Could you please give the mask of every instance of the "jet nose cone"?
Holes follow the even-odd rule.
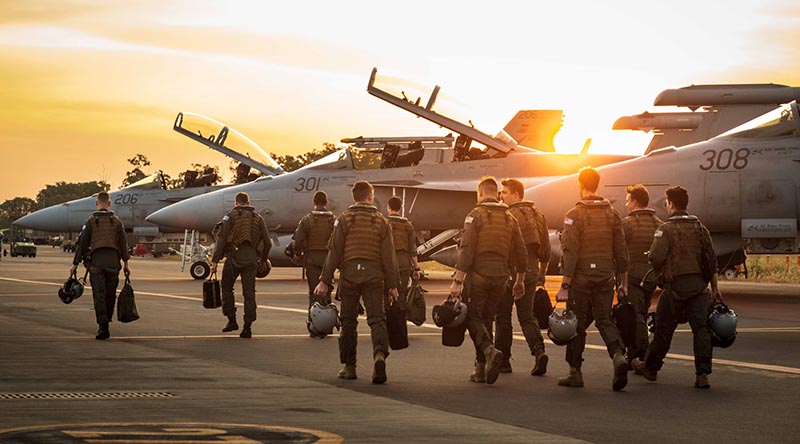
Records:
[[[146,217],[148,222],[161,226],[185,229],[205,231],[210,231],[214,224],[221,219],[224,214],[223,199],[223,193],[210,193],[182,201],[171,205],[157,211]]]
[[[69,208],[69,204],[62,204],[46,208],[35,212],[16,220],[14,224],[24,228],[42,231],[54,232],[63,231],[64,226],[68,224]]]

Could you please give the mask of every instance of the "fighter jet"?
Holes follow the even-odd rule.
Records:
[[[394,96],[373,86],[377,70],[373,70],[368,85],[368,92],[459,134],[452,149],[434,146],[442,138],[366,138],[342,139],[357,145],[346,147],[294,172],[262,177],[253,182],[223,189],[177,203],[150,215],[147,220],[161,226],[209,231],[212,227],[233,204],[234,196],[241,191],[248,192],[252,205],[264,216],[271,232],[292,233],[300,219],[310,210],[313,193],[319,190],[327,191],[331,210],[338,214],[352,203],[350,189],[357,180],[367,180],[376,187],[376,204],[381,211],[390,196],[399,195],[404,201],[404,215],[412,220],[423,242],[419,254],[431,253],[426,248],[441,248],[459,231],[464,217],[475,205],[475,189],[481,176],[516,177],[529,187],[555,177],[572,173],[585,164],[608,164],[633,158],[626,155],[564,154],[541,151],[518,145],[512,135],[532,137],[538,124],[524,125],[519,119],[533,119],[538,115],[533,111],[518,112],[497,138],[434,111],[433,106],[439,90],[438,85],[424,108],[404,98]],[[552,112],[543,113],[539,121],[549,128],[545,133],[543,149],[548,150],[547,139],[552,139],[554,122],[560,127],[560,110],[555,120]],[[203,143],[220,139],[207,134],[192,138]],[[215,129],[221,134],[229,131],[227,126]],[[366,143],[377,143],[379,146],[357,147]],[[483,148],[471,147],[473,141],[482,144]]]
[[[659,149],[639,158],[598,168],[601,178],[598,194],[610,200],[620,214],[627,214],[624,204],[627,185],[641,183],[648,187],[651,197],[650,204],[661,218],[666,218],[664,191],[671,186],[679,185],[687,188],[689,195],[689,213],[697,215],[711,231],[721,270],[741,264],[745,259],[744,250],[751,254],[798,254],[800,247],[798,236],[798,219],[800,213],[800,113],[797,102],[792,102],[713,139],[678,148],[672,147]],[[526,189],[526,198],[534,200],[546,216],[551,228],[561,229],[564,214],[579,200],[577,173]]]
[[[723,84],[721,85],[694,85],[687,87],[662,91],[655,99],[654,106],[667,106],[688,107],[692,112],[646,112],[637,115],[620,117],[613,125],[613,130],[637,130],[654,133],[645,155],[656,149],[672,146],[678,147],[706,140],[721,134],[794,100],[800,100],[800,88],[774,84]],[[700,107],[704,111],[697,111]]]

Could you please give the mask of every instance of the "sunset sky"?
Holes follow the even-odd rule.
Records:
[[[18,196],[33,198],[47,183],[107,180],[116,190],[130,166],[125,159],[142,152],[154,163],[148,172],[160,169],[174,176],[192,163],[210,163],[226,170],[230,160],[179,135],[170,128],[179,110],[205,114],[246,134],[268,152],[296,155],[349,136],[444,135],[449,132],[366,94],[366,86],[372,66],[396,80],[399,88],[426,94],[437,84],[443,88],[436,109],[453,117],[472,121],[478,129],[494,135],[519,109],[564,109],[565,123],[555,142],[559,152],[575,152],[591,136],[593,152],[642,153],[649,139],[647,134],[609,130],[616,117],[654,110],[653,99],[663,89],[708,83],[777,83],[800,87],[800,3],[795,0],[729,1],[606,1],[376,2],[347,1],[307,2],[149,0],[131,1],[4,1],[0,21],[0,151],[0,202]]]

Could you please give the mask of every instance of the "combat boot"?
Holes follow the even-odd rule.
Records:
[[[339,370],[338,374],[338,378],[344,379],[351,380],[357,379],[356,369],[355,365],[349,365],[345,364],[342,369]]]
[[[710,385],[708,375],[707,373],[701,373],[696,376],[696,380],[694,385],[696,388],[703,389],[709,389]]]
[[[469,379],[470,382],[481,383],[486,383],[485,374],[485,364],[476,360],[475,360],[473,372],[470,374]]]
[[[501,363],[498,369],[499,373],[512,373],[512,369],[509,358],[504,358]]]
[[[635,374],[643,376],[649,381],[657,382],[657,372],[652,370],[648,369],[643,361],[636,357],[631,363]]]
[[[387,380],[386,369],[385,356],[384,352],[380,351],[375,353],[374,360],[374,369],[372,379],[372,384],[384,384]]]
[[[618,351],[614,353],[612,360],[614,368],[614,375],[612,381],[612,387],[614,391],[620,391],[627,385],[628,379],[627,375],[629,368],[628,363],[622,351]]]
[[[494,384],[499,376],[499,369],[503,359],[503,353],[493,346],[489,346],[484,351],[484,355],[486,358],[485,373],[486,384]]]
[[[558,386],[577,387],[583,387],[584,385],[581,370],[578,368],[570,367],[570,373],[566,376],[558,379]]]
[[[110,336],[109,325],[108,323],[101,323],[103,324],[99,324],[99,328],[96,337],[97,340],[104,340],[109,338]]]
[[[251,328],[252,322],[245,322],[241,333],[240,334],[240,338],[251,338],[252,336],[252,332]]]
[[[224,328],[223,327],[222,332],[227,332],[234,331],[239,329],[235,316],[228,316],[228,322]]]
[[[534,353],[535,359],[535,365],[530,374],[536,376],[545,374],[547,370],[547,366],[549,358],[545,353],[543,349],[539,349]]]

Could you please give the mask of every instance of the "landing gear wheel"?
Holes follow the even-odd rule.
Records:
[[[209,276],[210,272],[210,267],[207,263],[202,261],[194,262],[190,267],[190,272],[191,276],[195,279],[200,280],[204,279]]]
[[[736,269],[732,268],[726,268],[723,272],[723,277],[727,280],[734,280],[738,276],[738,272]]]

